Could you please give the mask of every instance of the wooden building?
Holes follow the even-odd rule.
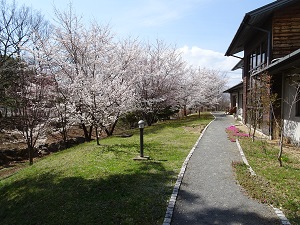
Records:
[[[254,124],[253,120],[257,123],[257,127],[265,134],[271,137],[278,136],[281,130],[295,142],[300,142],[300,108],[298,92],[300,92],[300,87],[299,83],[300,79],[300,0],[279,0],[246,13],[225,55],[237,57],[241,60],[234,69],[242,69],[243,89],[243,122]],[[266,95],[273,99],[277,99],[268,110],[264,109],[267,104],[262,101]],[[267,78],[271,79],[266,83]],[[281,125],[284,129],[280,129]]]

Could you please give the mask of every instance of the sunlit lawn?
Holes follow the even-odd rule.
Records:
[[[163,122],[144,128],[144,154],[150,156],[150,161],[136,161],[132,160],[139,154],[139,130],[132,130],[133,136],[128,138],[112,137],[101,140],[101,146],[97,146],[95,142],[86,143],[52,155],[38,161],[32,166],[23,169],[11,176],[0,180],[0,225],[11,224],[93,224],[162,224],[167,204],[182,163],[198,138],[202,129],[211,121],[212,116],[206,115],[199,119],[193,116],[183,120],[175,120]]]
[[[249,163],[258,176],[250,176],[245,165],[236,164],[237,174],[238,179],[242,186],[244,186],[249,194],[253,197],[265,203],[271,204],[276,207],[282,209],[292,224],[300,224],[300,163],[299,158],[297,158],[287,152],[284,152],[283,159],[283,167],[280,167],[277,159],[278,147],[273,146],[264,141],[256,140],[258,141],[253,142],[248,138],[244,138],[240,140],[241,145]]]

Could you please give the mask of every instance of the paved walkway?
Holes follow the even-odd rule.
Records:
[[[200,225],[212,225],[216,224],[227,225],[273,225],[280,224],[277,216],[272,208],[266,205],[261,204],[254,200],[250,199],[242,193],[241,188],[236,182],[234,176],[231,165],[232,161],[242,161],[236,143],[230,142],[227,138],[225,128],[234,124],[234,119],[223,114],[215,114],[216,120],[211,123],[196,148],[189,162],[180,188],[173,215],[171,225],[181,225],[186,224],[191,225],[195,224]]]

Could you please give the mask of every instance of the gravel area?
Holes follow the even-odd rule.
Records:
[[[235,123],[233,118],[220,113],[215,114],[216,119],[210,125],[204,134],[196,148],[187,166],[186,171],[181,184],[172,218],[171,225],[196,224],[211,225],[215,224],[230,225],[272,225],[281,224],[279,218],[271,207],[267,205],[261,204],[254,200],[249,198],[243,193],[242,189],[236,182],[231,165],[232,161],[242,161],[239,151],[235,142],[228,141],[225,128]]]

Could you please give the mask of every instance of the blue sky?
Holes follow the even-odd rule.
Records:
[[[238,59],[231,57],[225,57],[224,55],[240,24],[245,14],[250,11],[275,1],[273,0],[15,0],[18,5],[24,4],[40,11],[50,22],[53,17],[53,6],[61,10],[67,9],[70,1],[77,14],[82,16],[85,21],[96,20],[101,23],[110,25],[114,33],[121,38],[130,36],[137,37],[143,41],[153,41],[156,39],[161,39],[170,44],[174,45],[183,51],[183,57],[192,65],[228,72],[229,86],[236,84],[241,80],[241,71],[231,72],[231,68],[237,63]]]

